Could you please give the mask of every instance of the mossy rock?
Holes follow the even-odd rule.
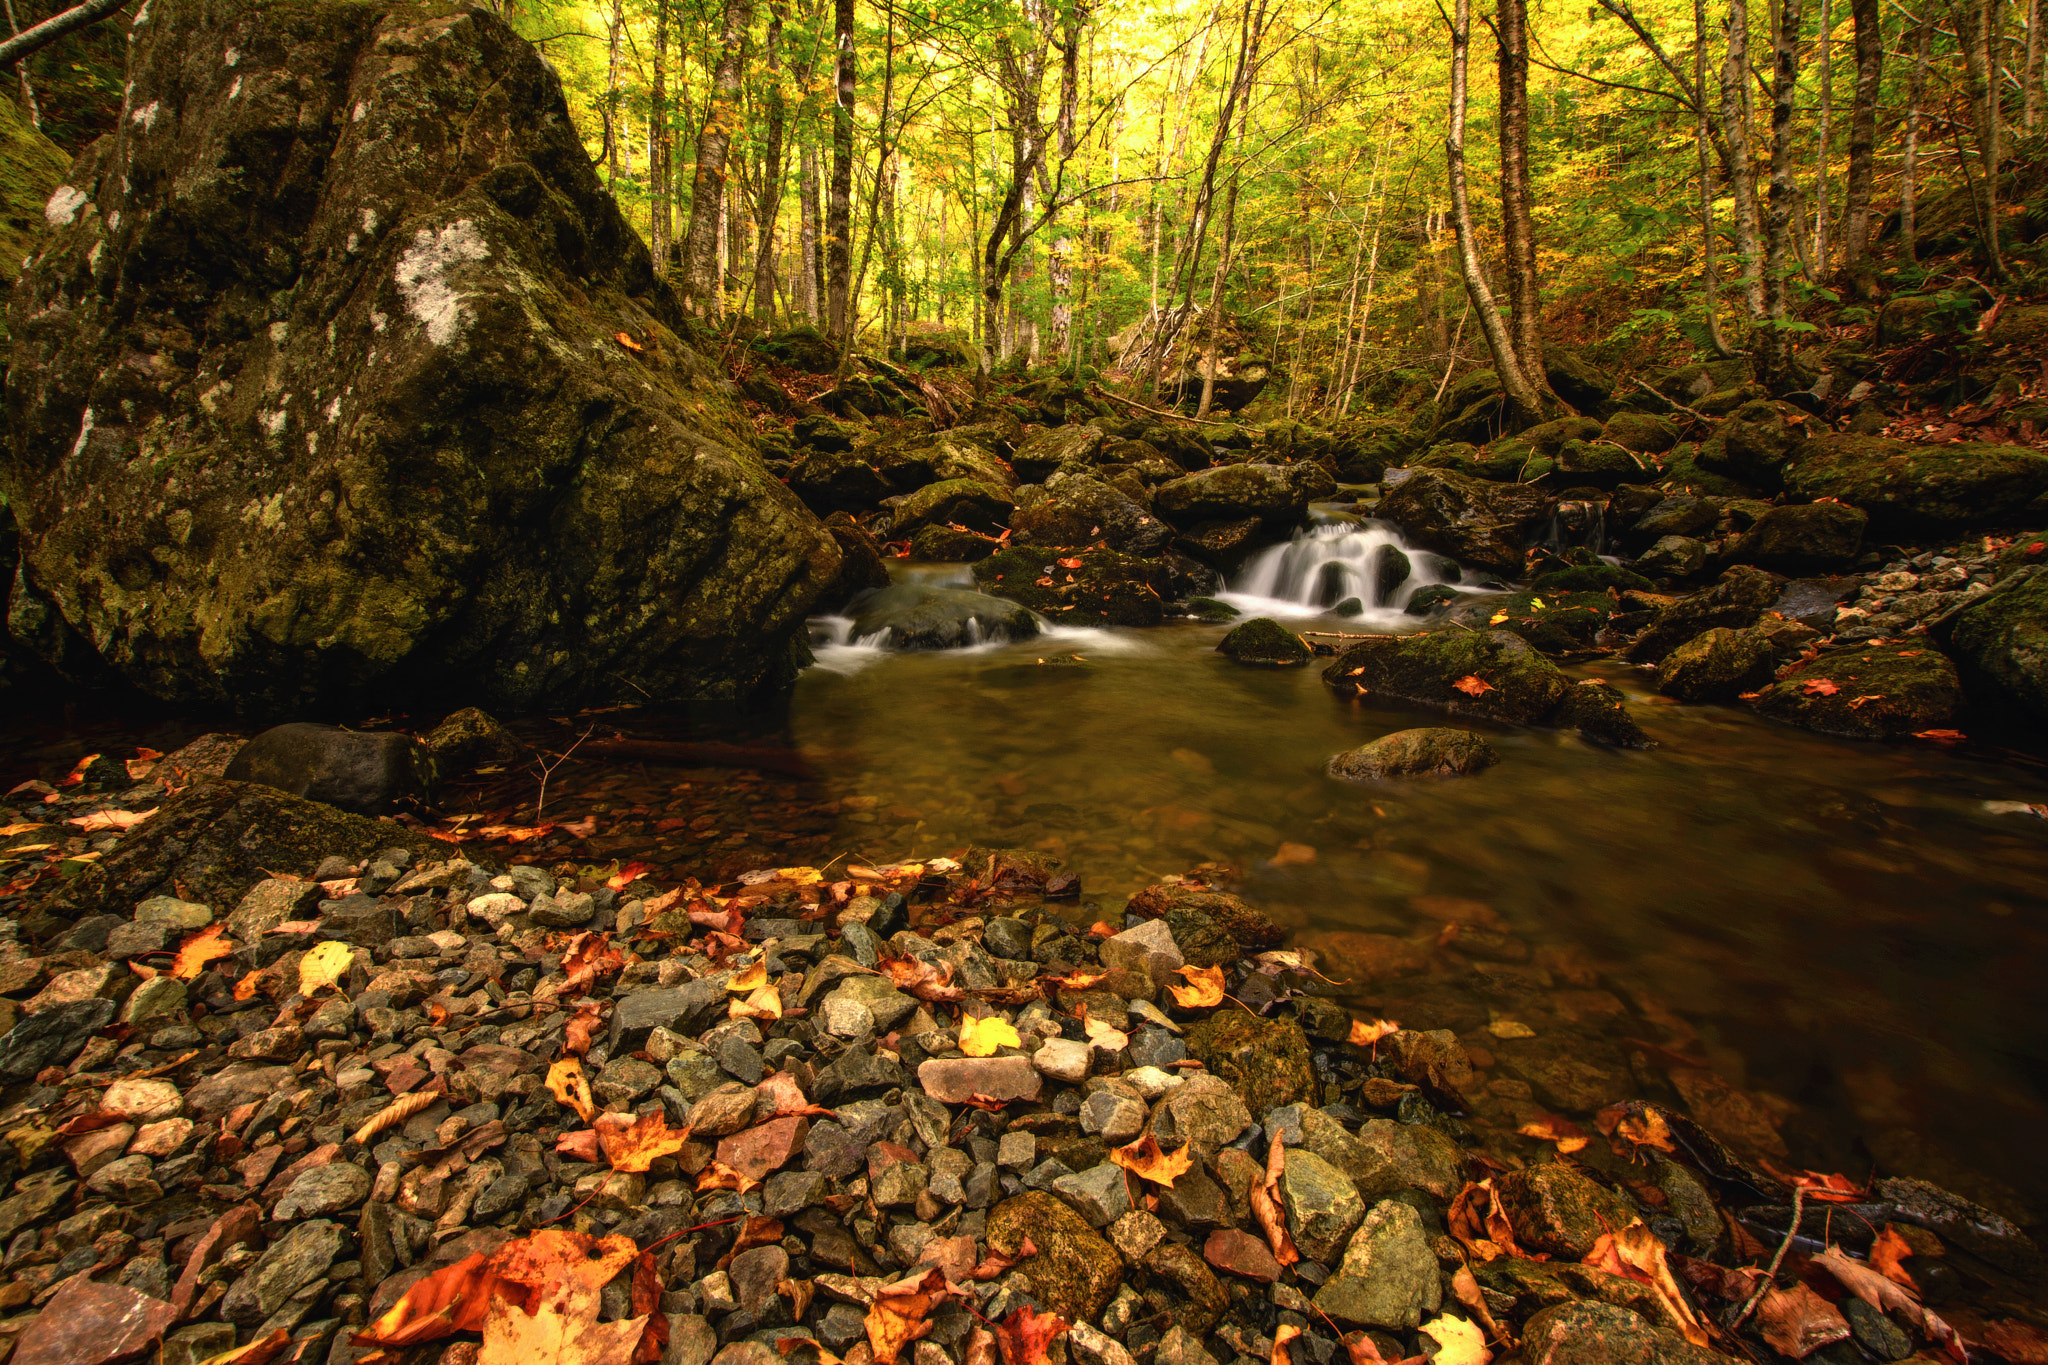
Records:
[[[1792,667],[1783,678],[1765,689],[1754,703],[1759,714],[1807,729],[1850,738],[1892,738],[1952,726],[1965,701],[1956,665],[1923,640],[1833,648]]]
[[[1656,743],[1641,728],[1627,708],[1624,694],[1612,685],[1588,678],[1570,687],[1548,722],[1558,728],[1576,730],[1583,739],[1596,744],[1618,748],[1647,749],[1656,747]]]
[[[1888,534],[1938,533],[1979,526],[2038,525],[2048,514],[2048,456],[2027,448],[1978,442],[1922,447],[1883,437],[1828,434],[1805,443],[1785,469],[1786,490],[1804,499],[1835,498],[1869,514],[1871,531]]]
[[[1307,664],[1313,657],[1313,651],[1294,633],[1270,618],[1253,618],[1233,628],[1217,646],[1217,650],[1244,664],[1285,667]]]
[[[984,591],[1023,604],[1059,625],[1148,626],[1160,624],[1164,617],[1163,599],[1172,585],[1169,565],[1108,549],[1071,550],[1037,547],[1014,547],[977,563],[972,572]]]
[[[1159,883],[1134,893],[1127,902],[1126,911],[1148,918],[1164,917],[1176,910],[1196,911],[1219,925],[1247,952],[1261,952],[1280,947],[1286,935],[1270,918],[1235,895],[1176,883]]]
[[[1448,619],[1476,628],[1488,628],[1515,632],[1545,654],[1561,654],[1590,648],[1616,606],[1613,600],[1601,593],[1544,594],[1530,591],[1476,597],[1451,610]]]
[[[1519,723],[1540,723],[1558,706],[1570,685],[1569,680],[1521,636],[1504,630],[1449,629],[1364,641],[1341,654],[1323,673],[1324,683],[1336,688],[1358,688],[1369,694],[1409,701],[1462,714],[1473,714]]]
[[[1186,602],[1188,614],[1198,621],[1213,624],[1220,624],[1236,620],[1243,615],[1239,609],[1227,603],[1211,597],[1193,597]]]
[[[1451,777],[1475,774],[1499,763],[1499,754],[1481,737],[1468,731],[1443,727],[1429,727],[1398,731],[1330,758],[1326,771],[1330,777],[1352,781],[1365,781],[1425,777]]]
[[[1575,416],[1556,419],[1527,429],[1512,441],[1504,441],[1496,444],[1496,448],[1521,443],[1542,454],[1552,455],[1565,443],[1572,440],[1585,441],[1599,437],[1604,429],[1599,421],[1584,416]]]
[[[2025,578],[2009,577],[1999,590],[1957,615],[1949,638],[1952,653],[1975,691],[1998,699],[2031,715],[2037,721],[2048,720],[2048,569],[2034,568],[2021,571]]]
[[[1556,452],[1549,474],[1553,483],[1559,486],[1588,484],[1606,491],[1624,482],[1655,476],[1656,466],[1645,457],[1637,456],[1610,441],[1574,441],[1566,441]]]
[[[1628,451],[1644,454],[1659,454],[1671,450],[1678,442],[1678,428],[1665,418],[1645,413],[1625,411],[1616,414],[1608,420],[1602,434],[1606,440]]]
[[[1775,670],[1775,653],[1766,638],[1757,631],[1720,627],[1709,630],[1673,650],[1657,668],[1658,691],[1686,702],[1724,702],[1768,683]]]
[[[970,531],[956,530],[949,526],[927,525],[916,534],[911,543],[912,559],[940,563],[971,563],[987,558],[996,551],[997,543],[992,537]]]
[[[1703,443],[1685,442],[1675,447],[1664,460],[1659,482],[1672,492],[1700,496],[1720,496],[1739,497],[1750,496],[1756,491],[1752,486],[1720,472],[1720,446],[1716,440]]]
[[[989,1212],[984,1236],[988,1247],[1007,1256],[1016,1257],[1028,1240],[1036,1249],[1015,1268],[1032,1282],[1039,1307],[1073,1322],[1095,1322],[1123,1281],[1123,1261],[1118,1251],[1069,1206],[1049,1192],[1033,1191],[1003,1201]]]
[[[974,479],[948,479],[927,485],[905,496],[896,506],[887,532],[892,539],[910,538],[927,525],[961,524],[975,530],[993,533],[1004,528],[1015,507],[1015,500],[1005,489]]]
[[[1200,909],[1183,905],[1168,909],[1162,916],[1187,965],[1203,968],[1231,963],[1243,956],[1243,950],[1226,928],[1213,917]]]
[[[1234,1009],[1216,1012],[1187,1030],[1186,1041],[1190,1053],[1204,1062],[1208,1070],[1230,1084],[1255,1118],[1262,1118],[1272,1110],[1294,1103],[1318,1104],[1319,1089],[1306,1035],[1294,1019],[1267,1019]]]
[[[1656,586],[1653,581],[1623,567],[1604,564],[1589,566],[1576,566],[1546,572],[1530,582],[1529,591],[1539,594],[1601,593],[1610,589],[1654,591]]]
[[[1783,588],[1782,578],[1751,566],[1737,566],[1726,571],[1719,582],[1670,604],[1631,644],[1626,655],[1632,663],[1657,663],[1682,644],[1715,627],[1748,628],[1778,600]]]
[[[1528,1250],[1565,1258],[1582,1259],[1604,1233],[1627,1226],[1637,1215],[1631,1203],[1590,1179],[1577,1168],[1557,1161],[1502,1174],[1494,1180],[1495,1193],[1515,1233],[1516,1241]]]
[[[26,257],[34,254],[46,229],[45,208],[67,173],[72,159],[64,150],[29,124],[11,98],[0,99],[0,282],[12,282]],[[7,338],[4,310],[0,310],[0,346]]]
[[[1466,595],[1455,588],[1444,584],[1430,584],[1417,588],[1403,607],[1404,614],[1418,617],[1440,614],[1453,606]]]

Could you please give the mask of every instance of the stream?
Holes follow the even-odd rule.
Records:
[[[645,862],[654,878],[723,877],[751,867],[941,855],[975,843],[1057,854],[1083,879],[1079,921],[1114,920],[1128,892],[1206,864],[1323,958],[1348,1005],[1417,1028],[1452,1027],[1492,1070],[1489,1092],[1526,1109],[1575,1113],[1658,1088],[1757,1136],[1784,1164],[1867,1177],[1873,1164],[1934,1180],[2030,1224],[2048,1209],[2048,1175],[2035,1154],[2048,1121],[2048,1002],[2037,967],[2048,955],[2048,823],[2025,808],[2048,800],[2048,766],[2011,752],[1839,741],[1765,722],[1736,707],[1680,705],[1653,692],[1648,674],[1611,659],[1567,670],[1620,686],[1657,749],[1612,752],[1563,733],[1476,722],[1503,760],[1476,778],[1365,786],[1325,777],[1328,757],[1398,729],[1444,723],[1436,713],[1334,696],[1314,668],[1245,668],[1215,651],[1227,627],[1182,622],[1146,630],[1058,629],[1024,642],[909,654],[851,638],[844,617],[814,622],[816,665],[804,671],[784,719],[740,738],[802,751],[816,776],[573,761],[549,774],[548,821],[597,816],[597,833],[489,849],[517,861]],[[1221,595],[1246,613],[1285,616],[1294,629],[1354,633],[1418,628],[1399,608],[1409,593],[1456,567],[1418,555],[1411,579],[1382,592],[1373,567],[1391,528],[1329,520],[1252,559]],[[9,781],[57,770],[116,731],[73,719],[0,752]],[[537,773],[520,771],[458,783],[445,809],[531,821]],[[598,717],[646,738],[708,738],[682,716],[635,708]],[[514,728],[558,753],[586,723],[534,717]],[[958,566],[899,566],[898,579],[958,587],[971,582]],[[130,727],[127,741],[174,747],[178,727]],[[1340,618],[1324,609],[1355,595],[1364,613]]]

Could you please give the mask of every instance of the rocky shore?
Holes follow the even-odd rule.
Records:
[[[1679,1021],[1644,1016],[1570,953],[1528,947],[1476,905],[1442,904],[1438,954],[1489,981],[1494,1007],[1465,1017],[1371,934],[1322,934],[1300,944],[1206,870],[1144,888],[1118,911],[1084,900],[1078,877],[1040,855],[980,847],[912,864],[761,868],[714,887],[469,861],[409,830],[259,787],[101,758],[69,787],[12,791],[3,828],[15,859],[96,844],[12,891],[0,959],[3,1338],[15,1365],[105,1365],[158,1352],[165,1363],[513,1361],[523,1322],[549,1322],[576,1341],[547,1360],[752,1365],[781,1359],[971,1365],[1394,1361],[1662,1362],[2042,1359],[2041,1254],[2015,1222],[1907,1171],[1805,1172],[1770,1106],[1691,1057]]]

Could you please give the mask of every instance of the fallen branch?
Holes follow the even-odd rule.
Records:
[[[1797,1235],[1803,1215],[1803,1189],[1795,1185],[1793,1189],[1793,1199],[1790,1222],[1787,1233],[1753,1292],[1729,1327],[1731,1333],[1739,1329],[1767,1292],[1773,1287],[1775,1277],[1793,1241]]]
[[[86,2],[64,11],[0,43],[0,71],[10,67],[21,58],[74,31],[95,23],[120,9],[128,0],[86,0]]]
[[[1104,389],[1098,384],[1091,384],[1089,388],[1091,392],[1126,404],[1140,411],[1175,420],[1220,427],[1231,426],[1235,424],[1185,416],[1183,414],[1153,408]]]
[[[1706,415],[1691,407],[1672,399],[1641,380],[1637,379],[1633,381],[1637,386],[1673,407],[1688,414],[1697,420],[1710,426],[1717,420]]]

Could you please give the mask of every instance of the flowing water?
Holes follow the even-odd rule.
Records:
[[[1442,723],[1438,714],[1334,695],[1310,669],[1248,669],[1215,652],[1226,627],[1181,622],[1148,630],[1057,629],[1026,642],[911,654],[852,637],[845,618],[824,618],[785,722],[754,739],[804,751],[817,777],[570,762],[549,775],[547,819],[598,816],[600,836],[492,849],[523,861],[645,860],[663,877],[723,874],[741,867],[942,854],[975,843],[1059,854],[1083,879],[1079,920],[1115,919],[1127,892],[1206,863],[1233,867],[1240,891],[1327,959],[1350,1004],[1417,1027],[1453,1027],[1488,1068],[1490,1095],[1578,1115],[1612,1097],[1673,1092],[1730,1130],[1782,1128],[1781,1160],[1861,1176],[1874,1164],[1936,1180],[2025,1217],[2048,1209],[2048,1176],[2034,1155],[2048,1120],[2048,824],[2025,809],[2048,800],[2048,766],[2004,751],[1843,742],[1771,724],[1734,707],[1678,705],[1652,692],[1646,674],[1612,660],[1570,671],[1622,687],[1658,749],[1612,752],[1556,732],[1477,723],[1504,760],[1476,778],[1367,787],[1325,777],[1329,756],[1398,729]],[[1401,631],[1420,625],[1398,605],[1455,567],[1413,554],[1409,579],[1388,586],[1378,574],[1396,534],[1380,524],[1330,521],[1252,559],[1221,595],[1307,632]],[[522,823],[533,819],[535,773],[510,773],[449,796]],[[603,717],[645,737],[703,737],[685,719],[644,710]],[[559,753],[584,726],[536,718],[522,728]],[[910,568],[905,576],[962,587],[963,570]],[[60,773],[73,755],[56,744],[38,761]],[[1323,614],[1346,596],[1360,598],[1362,615]]]

